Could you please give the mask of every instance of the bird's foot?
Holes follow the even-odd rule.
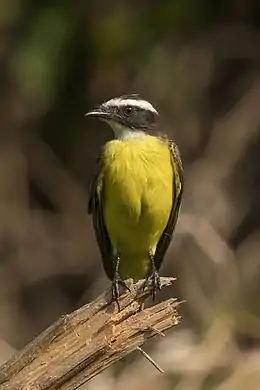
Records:
[[[151,289],[151,292],[153,301],[155,300],[156,292],[157,290],[161,290],[161,279],[159,275],[157,270],[154,268],[153,267],[152,272],[147,278],[145,282],[144,287],[145,288]]]
[[[121,310],[120,307],[119,299],[120,295],[120,286],[129,291],[130,291],[130,289],[127,285],[124,280],[122,280],[118,274],[116,274],[113,279],[111,288],[112,290],[112,299],[117,302],[116,303],[119,311]]]
[[[158,272],[156,268],[155,263],[154,256],[151,250],[149,250],[149,255],[151,266],[151,272],[149,276],[147,278],[145,282],[144,287],[145,288],[151,289],[153,302],[155,300],[156,292],[157,290],[161,290],[161,280]]]

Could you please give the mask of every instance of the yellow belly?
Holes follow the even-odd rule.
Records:
[[[131,277],[135,279],[146,277],[149,270],[150,262],[148,254],[149,249],[155,252],[157,244],[168,221],[172,205],[173,193],[173,173],[170,153],[167,142],[156,137],[148,136],[121,141],[117,140],[109,142],[105,148],[105,165],[104,186],[105,190],[104,205],[104,217],[109,236],[115,249],[119,252],[121,260],[119,271],[122,278]]]

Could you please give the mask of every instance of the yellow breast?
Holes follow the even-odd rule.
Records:
[[[173,195],[173,172],[168,142],[149,135],[126,140],[115,140],[107,143],[105,147],[104,156],[105,169],[104,174],[104,187],[105,191],[104,202],[104,211],[105,221],[110,238],[114,246],[121,254],[122,260],[130,256],[142,257],[148,264],[149,260],[147,255],[150,248],[154,251],[168,220],[172,205]]]
[[[112,240],[116,238],[116,243],[122,235],[123,241],[132,237],[137,235],[137,229],[141,235],[146,234],[149,238],[165,227],[171,209],[173,196],[172,192],[173,174],[170,153],[167,142],[156,137],[148,136],[121,141],[117,140],[107,143],[104,154],[105,162],[105,173],[104,177],[105,183],[105,198],[104,203],[106,224]]]

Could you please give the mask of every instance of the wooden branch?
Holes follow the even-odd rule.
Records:
[[[33,389],[46,390],[60,389],[64,390],[75,389],[114,363],[139,347],[148,340],[156,337],[160,337],[160,333],[179,323],[179,317],[176,309],[178,302],[174,299],[169,299],[149,308],[144,309],[140,311],[140,307],[150,294],[148,290],[143,291],[143,280],[135,284],[129,279],[130,291],[120,296],[120,305],[121,311],[119,312],[116,304],[112,301],[110,289],[100,296],[94,301],[69,314],[62,317],[30,343],[16,356],[4,364],[0,369],[0,390],[6,390]],[[171,285],[175,278],[161,278],[163,287]]]

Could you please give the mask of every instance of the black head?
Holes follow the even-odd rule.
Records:
[[[151,103],[147,101],[142,99],[136,94],[130,95],[123,95],[119,97],[111,99],[105,102],[99,107],[93,110],[86,114],[97,117],[108,122],[111,126],[113,128],[121,126],[130,130],[135,130],[144,131],[153,128],[156,124],[158,117],[158,113]]]

